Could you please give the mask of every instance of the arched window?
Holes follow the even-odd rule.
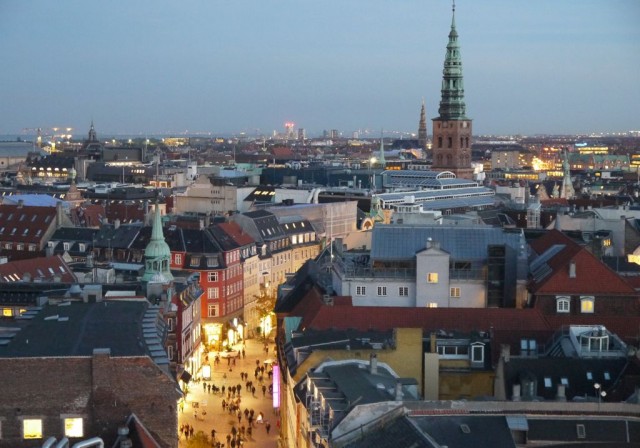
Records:
[[[560,296],[556,297],[556,312],[559,313],[569,313],[570,311],[570,297],[568,296]]]
[[[447,166],[451,166],[452,164],[452,156],[451,154],[447,154],[446,159],[447,157]]]
[[[452,141],[452,137],[448,137],[448,148],[452,148],[453,144]]]
[[[442,138],[440,135],[438,138],[438,147],[441,148],[442,148]]]

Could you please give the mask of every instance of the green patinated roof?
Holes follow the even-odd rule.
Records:
[[[464,88],[462,70],[462,62],[455,23],[455,6],[454,6],[450,33],[444,65],[441,93],[441,99],[438,112],[440,120],[466,120],[466,106],[464,100]]]

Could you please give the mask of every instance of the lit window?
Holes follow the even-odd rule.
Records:
[[[13,310],[10,308],[3,308],[2,312],[2,316],[7,317],[12,317],[13,315]]]
[[[592,296],[582,296],[580,297],[581,305],[581,313],[594,313],[595,298]]]
[[[208,295],[208,299],[218,299],[219,297],[219,292],[218,288],[208,288],[208,292],[207,290]]]
[[[178,265],[182,263],[182,254],[176,254],[174,258],[174,259],[175,264],[179,264]]]
[[[455,298],[460,298],[460,288],[458,287],[451,287],[450,290],[450,297]]]
[[[556,299],[556,311],[559,313],[569,313],[570,309],[570,297],[568,296],[558,296]]]
[[[218,305],[209,305],[208,308],[208,317],[216,317],[218,314]]]
[[[566,377],[562,377],[561,380],[561,384],[565,386],[568,386],[569,384],[568,378]]]
[[[366,293],[366,287],[364,286],[357,286],[356,289],[356,295],[359,296],[364,296]]]
[[[23,419],[23,439],[42,439],[42,419]]]
[[[191,261],[190,265],[193,267],[196,267],[200,265],[200,257],[193,257],[192,256]]]
[[[63,245],[63,249],[66,251],[70,250],[71,243],[67,242],[64,242]]]
[[[550,377],[545,377],[544,380],[544,384],[546,388],[551,388],[552,386],[552,381]]]
[[[65,436],[71,438],[79,438],[84,436],[83,427],[83,419],[78,417],[73,418],[64,418],[64,424]]]
[[[434,302],[429,302],[431,303],[428,303],[427,307],[430,308],[437,308],[438,306],[438,304]]]
[[[430,283],[438,283],[438,273],[428,273],[427,278],[427,282]]]
[[[408,287],[399,287],[399,296],[404,297],[408,296]]]
[[[208,281],[211,282],[217,282],[218,280],[218,272],[208,272]]]

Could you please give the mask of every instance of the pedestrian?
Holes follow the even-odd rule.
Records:
[[[231,432],[234,438],[235,438],[236,434],[237,434],[237,430],[235,426],[232,426]]]
[[[252,435],[252,428],[251,423],[250,425],[247,429],[246,431],[247,433],[247,437],[250,439]]]
[[[239,411],[237,415],[238,421],[239,425],[241,422],[242,417],[242,413],[240,412]]]
[[[225,393],[225,385],[223,384],[222,388],[221,386],[221,392],[223,396]]]
[[[234,367],[236,364],[236,358],[233,358],[232,363]]]
[[[216,430],[212,428],[211,431],[211,438],[213,442],[215,439],[216,434]]]
[[[249,410],[246,408],[245,407],[244,413],[245,419],[247,418],[249,414]]]
[[[246,356],[245,354],[245,350],[243,347],[241,354],[242,353],[243,360]]]
[[[198,420],[198,411],[196,410],[194,410],[194,419],[197,420]]]
[[[210,394],[212,389],[212,385],[210,384],[208,384],[208,393]]]
[[[222,406],[223,410],[225,409],[227,404],[224,398],[222,400]]]
[[[257,358],[256,361],[256,366],[259,366],[260,362]]]
[[[207,387],[207,383],[205,382],[203,382],[203,392],[206,392]]]
[[[226,438],[227,442],[227,446],[231,445],[230,444],[231,436],[230,434],[227,434]]]
[[[266,428],[267,435],[268,434],[269,434],[271,426],[269,422],[267,422],[266,425],[265,429]]]
[[[189,436],[192,437],[194,432],[194,430],[193,426],[190,426],[189,429]]]
[[[262,386],[263,397],[265,397],[266,391],[266,387],[267,386],[263,385]]]
[[[252,386],[252,396],[255,397],[255,393],[256,389],[255,386]]]

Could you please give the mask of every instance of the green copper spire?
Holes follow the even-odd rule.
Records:
[[[460,47],[458,43],[458,35],[455,24],[455,3],[454,1],[451,26],[444,65],[442,86],[441,91],[441,99],[439,107],[439,118],[443,120],[455,120],[466,119],[466,108],[464,100],[464,88],[462,70],[462,62],[460,54]]]
[[[171,251],[164,238],[162,227],[161,215],[158,203],[156,200],[154,219],[151,238],[145,249],[144,257],[145,261],[145,271],[141,281],[146,282],[151,281],[161,283],[166,283],[174,279],[170,271]]]

